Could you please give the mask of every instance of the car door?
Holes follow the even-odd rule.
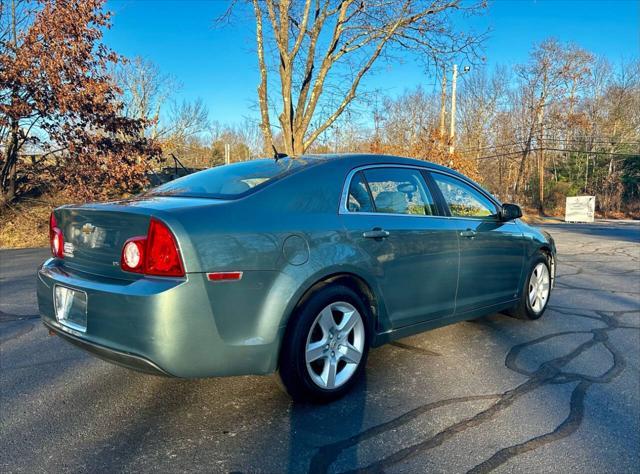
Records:
[[[353,173],[341,214],[350,238],[370,261],[380,287],[389,319],[386,323],[391,329],[453,314],[455,307],[455,298],[458,275],[458,242],[456,231],[447,220],[437,216],[439,212],[432,194],[418,168],[390,166],[373,166]]]
[[[456,313],[460,313],[513,300],[517,297],[523,264],[525,247],[523,234],[514,221],[500,221],[498,204],[481,190],[470,183],[448,174],[433,171],[430,174],[442,199],[446,203],[449,213],[458,233],[460,242],[460,266]]]

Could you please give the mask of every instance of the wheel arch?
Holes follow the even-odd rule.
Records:
[[[345,286],[351,289],[358,294],[364,303],[368,307],[375,322],[379,312],[378,306],[379,304],[379,299],[376,295],[367,281],[357,274],[348,272],[340,272],[325,276],[311,285],[304,293],[296,305],[293,310],[294,311],[301,305],[316,291],[324,286],[332,284],[337,284]]]
[[[556,272],[556,258],[555,247],[552,243],[544,242],[540,243],[536,242],[537,245],[532,245],[529,249],[526,254],[520,282],[520,288],[524,285],[528,277],[532,261],[537,255],[541,253],[546,257],[549,264],[551,283],[551,288],[554,288]]]
[[[551,246],[547,244],[543,244],[543,245],[539,247],[538,251],[544,253],[548,261],[549,265],[550,274],[551,282],[551,288],[553,289],[555,284],[556,268],[556,260],[555,253],[551,247]]]
[[[284,324],[285,328],[289,326],[297,310],[318,290],[328,285],[339,284],[347,287],[354,291],[362,300],[363,304],[367,306],[371,316],[369,323],[373,336],[369,342],[369,346],[373,342],[378,321],[384,312],[384,305],[381,297],[372,284],[364,277],[352,271],[345,270],[337,271],[315,278],[304,286],[295,302],[287,312]]]

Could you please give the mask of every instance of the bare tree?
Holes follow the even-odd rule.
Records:
[[[527,161],[537,141],[538,155],[537,165],[538,177],[538,205],[540,210],[544,210],[544,177],[545,163],[544,148],[542,144],[544,137],[545,113],[550,103],[559,99],[566,91],[565,86],[568,76],[567,57],[564,46],[554,39],[549,39],[534,48],[528,63],[517,68],[517,72],[521,81],[521,88],[520,97],[524,101],[522,109],[523,117],[522,137],[524,143],[519,171],[515,187],[515,193],[517,194],[526,174]]]
[[[156,136],[161,147],[165,158],[174,154],[181,158],[186,163],[192,164],[198,167],[207,163],[204,157],[209,140],[208,135],[212,130],[207,107],[200,98],[192,102],[184,101],[180,103],[172,101],[159,129]]]
[[[482,8],[484,3],[465,4],[462,0],[405,0],[398,2],[383,0],[252,0],[256,26],[257,56],[260,74],[258,97],[265,151],[271,150],[274,143],[271,115],[272,109],[276,111],[285,152],[293,156],[304,153],[314,141],[334,123],[356,98],[362,80],[378,61],[386,59],[401,50],[415,53],[431,62],[436,62],[449,54],[464,52],[473,53],[477,38],[457,31],[452,26],[451,15],[458,11],[474,12]],[[277,69],[278,82],[270,80],[273,69]],[[269,93],[272,88],[277,91],[278,99],[274,99]]]
[[[123,102],[125,116],[136,119],[143,119],[150,125],[146,132],[150,138],[155,139],[160,133],[160,114],[164,105],[177,88],[176,82],[172,77],[162,73],[154,63],[138,56],[117,66],[114,72],[114,80],[122,92],[121,98]]]
[[[242,122],[235,128],[236,132],[241,138],[242,143],[246,144],[250,159],[258,156],[262,153],[263,139],[259,123],[254,120],[245,117]]]
[[[461,141],[462,146],[472,151],[476,159],[480,158],[490,143],[489,139],[493,134],[490,130],[507,97],[509,73],[505,67],[497,67],[490,76],[484,69],[462,77],[464,78],[461,90],[458,110],[462,130]]]
[[[432,131],[436,128],[437,116],[437,102],[434,96],[427,95],[422,88],[418,87],[414,90],[406,91],[395,99],[385,98],[382,103],[382,108],[379,112],[384,133],[382,141],[387,144],[396,144],[394,151],[405,156],[414,156],[424,158],[424,143],[431,138]]]
[[[161,138],[176,141],[184,140],[188,138],[201,134],[209,130],[210,125],[208,108],[200,98],[192,102],[184,101],[180,103],[172,102],[167,119],[167,124],[161,131]]]

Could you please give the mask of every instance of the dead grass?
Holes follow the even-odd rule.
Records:
[[[55,196],[42,196],[37,199],[31,199],[25,198],[18,203],[10,204],[0,210],[0,248],[21,248],[44,247],[48,246],[48,235],[49,219],[52,209],[70,201],[62,195]]]

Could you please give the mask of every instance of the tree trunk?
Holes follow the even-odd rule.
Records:
[[[282,136],[284,144],[284,149],[278,151],[286,154],[291,157],[298,157],[302,155],[306,152],[304,145],[304,133],[300,130],[296,130],[293,123],[288,123],[282,120],[281,116]],[[289,116],[293,119],[293,114]]]
[[[254,5],[256,21],[256,34],[258,62],[260,73],[260,82],[257,89],[259,105],[261,116],[261,121],[260,126],[263,137],[263,152],[269,156],[273,151],[274,145],[270,122],[267,83],[267,68],[264,55],[264,42],[262,18],[262,13],[259,5],[258,0],[254,0]]]
[[[2,194],[2,203],[9,203],[15,196],[15,181],[16,171],[15,169],[17,161],[19,144],[19,122],[15,118],[11,120],[10,134],[8,144],[6,148],[6,154],[4,163],[0,172],[0,190]],[[11,5],[11,25],[12,43],[14,50],[17,50],[17,32],[16,9],[16,1],[12,0]],[[16,98],[13,94],[11,105],[13,105]]]
[[[544,78],[543,87],[540,97],[539,108],[537,114],[538,134],[538,181],[539,179],[538,188],[538,208],[540,213],[544,214],[544,170],[545,166],[544,143],[544,124],[545,106],[547,98],[547,76],[545,72]]]
[[[18,156],[19,134],[18,122],[12,119],[9,143],[6,152],[5,160],[0,171],[0,186],[2,193],[2,202],[5,203],[10,202],[15,197],[16,187],[16,168]]]
[[[525,148],[522,153],[522,157],[520,163],[514,189],[514,198],[517,198],[519,192],[521,179],[524,185],[524,180],[526,179],[525,175],[526,161],[530,154],[533,134],[533,130],[530,130],[529,134]]]
[[[545,211],[544,208],[544,185],[545,187],[544,178],[545,159],[544,152],[544,148],[539,148],[538,163],[538,209],[543,215]]]

